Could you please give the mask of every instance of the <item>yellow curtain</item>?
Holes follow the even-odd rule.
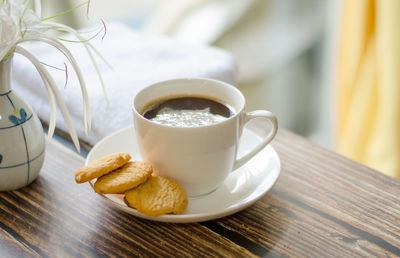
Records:
[[[337,150],[347,156],[391,176],[400,178],[400,0],[342,0],[342,18],[340,44],[339,48],[337,109]]]

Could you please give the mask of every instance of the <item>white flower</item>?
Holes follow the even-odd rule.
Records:
[[[41,33],[45,33],[48,29],[41,24],[41,19],[29,8],[27,8],[27,1],[4,1],[0,8],[0,61],[8,53],[13,51],[13,49],[18,42],[26,36],[32,36],[37,35]]]
[[[0,10],[0,60],[2,60],[5,55],[12,50],[12,49],[18,40],[19,39],[19,35],[18,26],[14,19],[11,15],[12,7],[8,4],[4,4],[2,8]]]
[[[84,121],[86,132],[90,131],[91,123],[89,102],[85,84],[82,74],[75,59],[69,51],[58,39],[46,32],[53,30],[62,30],[67,31],[75,35],[80,40],[87,51],[101,82],[104,91],[103,80],[93,56],[92,51],[98,55],[104,60],[97,50],[88,42],[84,39],[73,29],[65,25],[46,21],[29,8],[30,0],[0,0],[0,61],[15,52],[24,56],[30,60],[38,71],[48,92],[51,109],[48,137],[51,137],[55,128],[55,105],[57,103],[63,115],[70,132],[71,138],[79,152],[79,142],[68,111],[53,79],[47,70],[37,58],[23,48],[18,44],[27,41],[37,41],[54,46],[69,60],[77,75],[82,92],[84,108]],[[40,10],[40,0],[34,0],[36,11]]]

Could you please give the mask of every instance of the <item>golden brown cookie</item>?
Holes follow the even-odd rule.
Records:
[[[133,189],[126,192],[125,195],[125,201],[128,206],[135,208],[140,212],[152,216],[156,216],[168,213],[182,214],[188,206],[188,198],[182,187],[176,182],[171,179],[159,176],[152,176],[144,183]]]
[[[151,175],[153,171],[152,167],[149,162],[135,161],[133,162],[129,162],[120,168],[98,178],[94,185],[94,190],[98,193],[108,193],[110,194],[123,193],[145,182]]]
[[[77,183],[83,183],[99,177],[104,175],[122,166],[128,162],[132,157],[126,152],[118,152],[116,153],[109,154],[99,159],[95,160],[87,165],[77,170],[75,175],[75,179]]]

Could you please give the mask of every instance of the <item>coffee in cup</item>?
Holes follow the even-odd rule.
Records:
[[[234,115],[233,108],[226,104],[207,96],[197,96],[191,95],[189,96],[184,95],[180,96],[170,96],[148,103],[140,113],[146,118],[160,124],[172,126],[185,127],[190,127],[205,126],[220,122]]]

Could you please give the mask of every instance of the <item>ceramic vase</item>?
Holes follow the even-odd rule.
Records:
[[[11,85],[11,72],[13,55],[0,61],[0,191],[5,191],[14,190],[26,186],[32,182],[37,178],[42,167],[45,155],[45,139],[42,126],[37,116],[26,102],[13,91]]]

